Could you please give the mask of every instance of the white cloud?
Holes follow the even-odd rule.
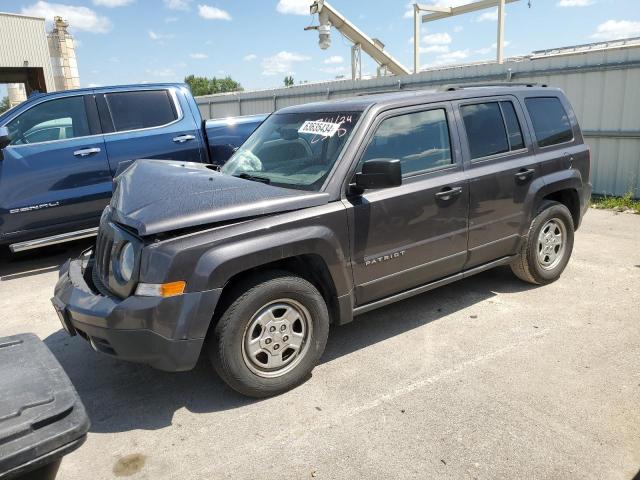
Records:
[[[617,21],[615,20],[609,20],[597,26],[596,32],[590,37],[599,40],[612,40],[622,38],[626,38],[640,35],[640,22],[624,20]]]
[[[442,45],[451,44],[452,40],[451,36],[447,33],[434,33],[432,34],[427,34],[422,37],[422,42],[427,44],[434,45]]]
[[[93,88],[100,87],[103,85],[99,83],[90,83],[86,86],[89,88]]]
[[[253,61],[257,59],[257,56],[254,54],[249,54],[243,57],[244,62],[245,61]]]
[[[276,9],[279,13],[283,14],[304,15],[308,15],[311,13],[309,8],[312,2],[311,0],[279,0]]]
[[[333,67],[324,67],[319,69],[321,72],[333,75],[344,74],[347,70],[348,69],[344,66],[335,66]]]
[[[131,3],[132,3],[133,0],[93,0],[93,4],[97,6],[102,6],[110,8],[119,7],[125,6]]]
[[[227,11],[214,7],[207,5],[198,5],[198,12],[201,17],[205,19],[212,20],[225,20],[229,21],[232,19],[230,15]]]
[[[422,47],[420,49],[420,53],[444,53],[449,52],[449,46],[445,45],[430,45],[432,46]]]
[[[455,27],[454,25],[453,31],[454,33],[458,33],[463,31],[464,29],[464,27],[460,25],[456,25]]]
[[[189,54],[190,58],[195,59],[204,59],[208,58],[208,55],[204,53],[193,53]]]
[[[175,76],[175,72],[173,69],[169,68],[163,68],[161,69],[149,69],[145,70],[145,73],[152,76],[159,77],[171,77]]]
[[[178,17],[170,16],[169,17],[165,17],[164,22],[167,23],[171,23],[176,22],[180,19]]]
[[[343,63],[344,60],[342,56],[336,55],[335,56],[331,56],[323,61],[323,63],[328,64],[338,64]]]
[[[436,65],[443,65],[453,63],[455,63],[460,60],[466,59],[470,54],[469,49],[463,50],[457,50],[442,54],[437,56],[435,62],[432,62]]]
[[[311,59],[310,57],[302,54],[284,51],[282,51],[272,56],[262,59],[263,75],[290,74],[295,73],[291,69],[295,63],[307,61]]]
[[[172,10],[179,10],[186,11],[190,10],[190,6],[189,4],[191,0],[164,0],[165,7]]]
[[[113,56],[108,58],[108,61],[112,63],[119,63],[120,61],[119,57],[118,57]]]
[[[498,19],[498,10],[499,9],[495,8],[490,11],[482,13],[481,15],[477,16],[475,20],[476,22],[493,21],[497,21]]]
[[[497,43],[495,42],[489,47],[487,47],[475,50],[475,53],[482,55],[485,55],[493,51],[497,51]],[[504,47],[505,47],[509,46],[511,42],[509,41],[504,41]]]
[[[107,17],[101,16],[91,9],[87,7],[45,2],[41,0],[31,6],[23,7],[21,13],[25,15],[43,17],[49,22],[53,21],[54,16],[61,16],[69,22],[71,30],[85,31],[93,33],[107,33],[111,28],[111,23]]]
[[[595,2],[592,0],[560,0],[556,5],[556,6],[561,7],[582,7],[591,5]]]
[[[162,44],[164,40],[168,40],[174,37],[174,35],[172,34],[166,34],[158,33],[152,30],[148,30],[148,35],[151,40],[156,41]]]

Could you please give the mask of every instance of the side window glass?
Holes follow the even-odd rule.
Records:
[[[506,127],[507,127],[508,139],[511,150],[516,150],[524,148],[524,143],[521,128],[513,105],[511,101],[502,101],[500,103]]]
[[[509,145],[501,110],[498,102],[485,103],[461,106],[461,111],[464,123],[472,159],[480,158],[509,151]]]
[[[539,147],[543,147],[570,141],[573,139],[573,131],[568,116],[559,99],[555,97],[537,97],[525,99],[526,106],[532,121]]]
[[[357,170],[361,169],[362,162],[372,159],[381,158],[400,159],[403,175],[414,173],[452,164],[449,130],[445,110],[439,109],[426,111],[404,114],[386,119],[381,123],[363,155]]]
[[[91,135],[89,127],[83,96],[74,96],[47,101],[37,105],[22,113],[7,125],[11,139],[11,145],[19,145],[37,143],[48,141],[74,138]]]
[[[155,127],[165,125],[177,119],[177,113],[168,91],[164,90],[149,90],[151,91],[118,92],[105,94],[105,98],[114,123],[115,130],[119,132],[124,131]]]

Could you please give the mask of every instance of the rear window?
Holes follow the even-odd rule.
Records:
[[[536,138],[539,146],[544,147],[571,141],[573,138],[573,131],[568,116],[559,99],[555,97],[538,97],[525,99],[526,106],[532,121]]]
[[[134,130],[155,127],[168,124],[177,119],[177,112],[168,91],[164,90],[153,90],[149,91],[119,92],[105,94],[105,98],[114,123],[115,131],[121,131]]]
[[[468,139],[469,146],[472,159],[475,159],[509,151],[509,146],[505,128],[498,102],[493,102],[461,106],[461,111]]]
[[[521,149],[525,147],[521,129],[512,101],[500,101],[466,105],[460,108],[464,123],[472,160],[507,152]]]

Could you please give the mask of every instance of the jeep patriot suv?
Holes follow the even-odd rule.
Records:
[[[212,165],[140,159],[117,178],[114,196],[102,216],[95,249],[63,265],[52,302],[66,330],[87,340],[96,351],[172,372],[192,369],[205,348],[216,371],[232,388],[246,395],[261,397],[284,392],[305,380],[324,352],[330,323],[345,324],[358,315],[499,265],[510,265],[517,278],[538,285],[557,280],[571,256],[574,234],[590,201],[590,156],[570,104],[561,90],[529,85],[458,87],[443,90],[388,93],[289,107],[272,114],[218,172]]]

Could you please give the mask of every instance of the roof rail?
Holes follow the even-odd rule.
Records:
[[[464,84],[457,84],[443,85],[440,90],[448,91],[452,91],[464,89],[468,88],[472,88],[499,87],[547,87],[547,84],[541,84],[533,82],[516,83],[512,82],[495,82],[491,83],[486,83]]]

